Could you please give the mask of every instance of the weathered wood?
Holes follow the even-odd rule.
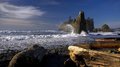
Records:
[[[113,67],[115,67],[114,63],[115,64],[119,65],[120,63],[120,54],[114,54],[105,52],[99,51],[94,50],[86,49],[76,46],[69,46],[68,49],[70,52],[70,56],[72,57],[69,57],[73,60],[77,59],[76,58],[75,55],[77,55],[81,56],[82,54],[83,58],[85,58],[88,65],[90,64],[91,65],[94,67],[96,66],[94,65],[96,65],[100,66],[98,65],[102,66]],[[92,59],[93,58],[95,59]]]

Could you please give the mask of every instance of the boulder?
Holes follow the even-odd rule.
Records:
[[[8,67],[6,66],[10,63],[9,62],[15,54],[19,52],[20,51],[14,50],[5,50],[1,52],[0,55],[0,67]]]
[[[0,52],[0,62],[6,61],[7,60],[11,60],[14,55],[20,51],[14,50],[4,50],[4,52],[3,50],[1,54]]]
[[[33,46],[27,49],[16,54],[9,63],[8,67],[25,67],[23,66],[29,67],[27,66],[31,67],[35,67],[33,66],[37,67],[37,65],[39,65],[42,59],[46,52],[46,48],[45,50],[44,48],[37,45],[33,45]]]

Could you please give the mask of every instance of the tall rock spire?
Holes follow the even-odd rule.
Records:
[[[80,35],[81,31],[83,31],[87,32],[86,26],[86,22],[85,18],[84,13],[83,11],[80,11],[78,16],[76,20],[76,25],[77,23],[76,28],[76,33],[79,33]]]

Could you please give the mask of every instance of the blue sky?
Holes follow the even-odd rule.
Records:
[[[113,28],[120,27],[120,7],[119,9],[120,4],[120,0],[0,0],[0,29],[6,29],[15,30],[13,29],[22,30],[32,30],[49,29],[56,29],[58,25],[67,20],[69,16],[72,16],[72,18],[76,18],[76,16],[78,16],[80,10],[83,10],[85,13],[85,18],[90,17],[94,19],[95,27],[100,27],[105,23],[109,25]]]

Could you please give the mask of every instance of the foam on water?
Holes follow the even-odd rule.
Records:
[[[0,52],[3,50],[9,50],[7,49],[12,50],[22,50],[30,46],[35,44],[39,44],[39,45],[44,47],[47,48],[54,45],[69,45],[76,44],[80,43],[93,41],[93,39],[88,37],[89,36],[82,36],[78,34],[49,34],[51,35],[47,34],[49,35],[1,35],[0,38]]]

